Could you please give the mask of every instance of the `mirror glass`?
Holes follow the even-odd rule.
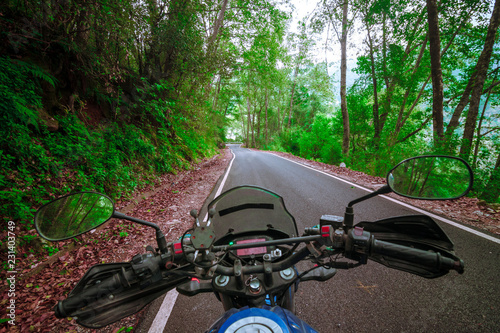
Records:
[[[468,164],[463,160],[458,158],[446,156],[422,156],[409,159],[402,162],[390,171],[387,177],[387,183],[396,194],[412,198],[440,200],[458,198],[466,194],[471,188],[473,179],[472,172]]]
[[[114,204],[112,200],[103,194],[92,192],[81,192],[62,197],[50,202],[39,209],[35,216],[35,226],[38,233],[44,238],[51,241],[64,240],[79,235],[95,228],[102,224],[111,218],[114,212]]]

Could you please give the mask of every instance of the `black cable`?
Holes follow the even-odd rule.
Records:
[[[229,254],[232,255],[242,262],[245,265],[249,264],[247,262],[247,261],[235,254],[231,251],[228,251]]]

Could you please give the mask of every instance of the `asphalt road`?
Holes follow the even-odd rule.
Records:
[[[465,261],[465,273],[460,275],[454,271],[441,278],[430,280],[387,268],[374,262],[355,269],[339,271],[335,277],[326,282],[307,282],[301,284],[296,295],[296,315],[320,332],[500,332],[500,244],[491,241],[449,225],[438,222],[455,243],[456,254]],[[306,227],[318,224],[321,214],[343,215],[347,202],[368,192],[268,153],[257,152],[230,146],[236,156],[223,190],[246,184],[261,186],[282,195],[287,208],[297,221],[299,232]],[[202,294],[194,297],[178,296],[163,332],[204,332],[223,312],[222,306],[212,294]],[[415,214],[414,211],[378,196],[355,206],[356,222],[364,220],[370,221],[400,215]],[[161,303],[161,299],[155,302],[145,320],[138,328],[138,332],[148,332],[148,327]]]

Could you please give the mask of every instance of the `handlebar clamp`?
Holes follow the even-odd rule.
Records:
[[[371,240],[373,238],[370,233],[363,230],[363,228],[358,227],[354,227],[348,231],[348,235],[345,246],[345,254],[347,258],[352,259],[358,261],[362,264],[366,264],[367,262]]]

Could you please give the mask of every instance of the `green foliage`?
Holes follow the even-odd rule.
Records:
[[[339,142],[333,135],[333,128],[331,119],[321,114],[317,114],[309,132],[303,132],[299,139],[300,155],[305,158],[318,160],[325,163],[332,164],[339,164],[341,161],[341,147]]]
[[[31,132],[40,132],[38,111],[42,106],[41,99],[39,95],[38,78],[44,78],[53,83],[52,79],[39,68],[19,61],[14,62],[5,57],[0,57],[0,166],[2,170],[0,177],[0,203],[1,201],[0,215],[5,216],[6,212],[15,207],[10,219],[27,219],[31,217],[33,212],[28,203],[24,201],[26,191],[36,197],[39,193],[39,187],[35,185],[37,178],[37,173],[41,171],[40,164],[47,160],[46,154],[40,147],[38,141],[30,137]]]
[[[35,66],[0,58],[0,104],[2,108],[0,130],[0,158],[1,168],[0,215],[3,220],[19,220],[29,229],[35,208],[52,198],[73,191],[91,190],[106,193],[116,199],[127,195],[147,182],[154,181],[157,175],[180,168],[189,168],[190,162],[213,152],[212,144],[190,128],[188,119],[160,94],[167,89],[164,84],[153,85],[143,99],[139,99],[134,107],[142,111],[133,115],[141,120],[141,127],[128,123],[113,122],[93,128],[86,126],[74,112],[55,116],[59,130],[50,132],[38,112],[43,108],[39,94],[39,79],[45,79],[50,85],[56,81]],[[51,255],[54,249],[46,249]]]
[[[65,117],[57,117],[60,128],[59,132],[51,133],[42,125],[38,138],[34,139],[27,135],[16,140],[15,144],[5,145],[3,153],[13,157],[10,163],[4,162],[4,173],[4,186],[9,190],[0,192],[0,199],[3,204],[0,214],[7,219],[30,220],[33,212],[32,204],[36,206],[51,197],[71,191],[93,190],[106,193],[116,199],[126,196],[148,179],[153,180],[155,175],[176,169],[189,167],[189,162],[207,152],[208,144],[189,132],[181,123],[173,127],[180,132],[185,131],[180,136],[172,135],[172,130],[160,130],[156,133],[146,132],[132,125],[112,125],[105,128],[89,131],[77,117],[71,114]],[[161,147],[153,145],[154,139]]]
[[[39,128],[37,123],[38,117],[37,109],[42,107],[40,96],[37,94],[38,90],[36,80],[32,74],[36,73],[38,77],[45,77],[40,69],[36,70],[34,66],[30,66],[23,62],[14,62],[5,57],[0,57],[0,109],[1,125],[2,134],[7,134],[9,129],[15,130],[14,134],[23,135],[26,127],[29,125]],[[2,136],[2,143],[6,140],[6,136]]]
[[[300,145],[299,143],[300,137],[302,133],[301,129],[297,127],[292,127],[291,129],[283,131],[279,139],[280,145],[287,152],[291,153],[295,155],[299,155],[300,153]]]
[[[43,249],[47,251],[49,256],[51,256],[58,252],[59,250],[59,249],[48,245],[44,245],[43,248]]]

